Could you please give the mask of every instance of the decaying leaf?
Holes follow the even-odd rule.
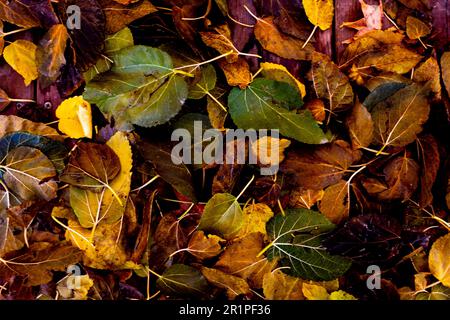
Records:
[[[266,299],[273,300],[304,300],[304,296],[302,292],[303,281],[301,279],[284,274],[281,270],[275,270],[265,274],[263,281],[263,289],[264,295]]]
[[[336,224],[340,223],[348,218],[350,209],[349,196],[349,184],[345,181],[341,181],[328,187],[324,190],[324,194],[318,206],[321,213],[323,213],[332,223]]]
[[[222,247],[219,243],[226,241],[221,238],[217,236],[209,234],[207,237],[202,230],[197,231],[192,235],[188,245],[188,252],[197,258],[201,260],[208,259],[214,257],[218,255],[222,252]]]
[[[371,114],[370,114],[365,106],[358,101],[357,101],[353,107],[351,114],[347,117],[346,121],[346,125],[349,131],[353,149],[356,149],[368,147],[372,142],[373,139],[374,125]]]
[[[407,34],[410,39],[419,39],[422,37],[429,35],[431,31],[431,28],[425,23],[419,19],[416,18],[412,16],[408,16],[406,20],[406,32]]]
[[[241,295],[245,295],[250,294],[250,287],[244,279],[234,276],[228,274],[221,271],[217,269],[202,267],[201,271],[204,277],[213,285],[226,290],[228,298],[232,300]]]

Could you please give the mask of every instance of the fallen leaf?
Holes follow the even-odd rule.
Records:
[[[444,286],[450,287],[450,234],[441,237],[434,242],[431,248],[429,255],[429,266],[430,270],[434,277],[441,281]]]
[[[411,39],[419,39],[430,34],[431,32],[431,27],[419,19],[412,16],[408,16],[406,20],[406,32],[407,36]]]
[[[296,186],[306,189],[321,190],[336,183],[341,180],[345,172],[351,164],[359,158],[359,153],[352,150],[347,142],[339,140],[332,143],[312,148],[310,147],[295,149],[289,151],[285,160],[281,165],[280,171],[288,175],[293,178],[289,181]]]
[[[226,290],[228,299],[233,300],[239,297],[237,296],[250,294],[250,287],[244,279],[231,275],[225,273],[217,269],[202,267],[201,271],[203,275],[209,283],[215,286]]]
[[[204,296],[208,290],[208,283],[200,271],[190,266],[179,264],[174,264],[165,271],[157,281],[157,286],[166,294],[170,296]]]
[[[425,135],[425,136],[418,138],[417,142],[421,157],[421,161],[422,165],[421,167],[420,186],[420,195],[419,202],[422,207],[426,207],[432,204],[433,198],[432,189],[436,179],[440,164],[440,157],[438,145],[436,139],[431,135]]]
[[[89,278],[89,275],[70,275],[63,279],[61,283],[60,281],[57,286],[57,290],[59,294],[63,299],[68,300],[87,300],[87,296],[90,289],[94,284],[93,280]],[[79,284],[79,286],[75,286],[74,283]]]
[[[225,75],[227,82],[230,86],[238,86],[242,89],[246,88],[252,81],[252,75],[250,71],[249,66],[246,60],[242,57],[238,57],[236,61],[232,63],[228,63],[225,59],[219,61],[219,65]]]
[[[10,133],[17,132],[27,132],[45,137],[53,140],[62,142],[65,139],[57,131],[51,127],[44,124],[35,122],[13,115],[5,116],[7,115],[0,115],[0,138]]]
[[[209,200],[205,206],[198,228],[202,230],[216,234],[228,240],[237,236],[242,228],[244,221],[244,216],[241,208],[237,200],[233,195],[226,193],[217,193]]]
[[[304,107],[311,112],[312,115],[315,120],[321,123],[325,120],[326,116],[326,110],[325,105],[323,101],[319,99],[312,99],[307,102]]]
[[[309,60],[314,49],[312,45],[308,43],[303,49],[304,43],[306,42],[284,34],[277,29],[273,22],[273,17],[266,17],[257,21],[254,31],[256,38],[264,49],[286,59]]]
[[[302,292],[302,288],[303,282],[301,279],[284,274],[281,270],[274,270],[274,271],[266,273],[263,280],[263,292],[266,299],[271,300],[304,300],[304,296]]]
[[[302,291],[307,300],[327,300],[329,299],[329,295],[327,291],[324,287],[318,285],[306,283],[305,281],[302,286]]]
[[[317,26],[322,30],[326,30],[330,28],[333,22],[334,12],[334,6],[332,0],[302,0],[302,3],[309,21],[316,26]]]
[[[305,97],[306,93],[305,85],[296,78],[287,70],[285,66],[279,64],[267,62],[260,63],[261,73],[264,77],[264,78],[273,80],[287,83],[298,90],[303,99]]]
[[[353,102],[354,96],[353,91],[348,79],[330,59],[328,56],[317,52],[314,52],[312,56],[312,75],[314,88],[318,98],[325,99],[328,103],[328,107],[327,111],[331,114],[347,109]]]
[[[188,246],[188,252],[192,255],[198,259],[203,260],[212,258],[218,255],[222,252],[222,247],[220,244],[221,242],[225,242],[225,240],[219,237],[214,235],[210,235],[206,236],[203,231],[199,230],[194,233],[189,241]]]
[[[340,224],[344,220],[348,218],[350,210],[349,195],[349,184],[345,181],[342,180],[337,183],[328,187],[324,190],[324,194],[322,199],[319,203],[318,207],[320,212],[326,216],[332,223],[336,224]]]
[[[58,24],[53,26],[52,26],[40,41],[36,53],[36,58],[38,66],[38,70],[40,75],[40,82],[44,89],[54,82],[61,74],[61,69],[66,63],[66,59],[64,55],[66,48],[66,44],[69,36],[66,27],[62,24]]]
[[[232,275],[238,276],[248,281],[248,282],[252,288],[262,288],[264,275],[272,271],[277,264],[277,260],[268,261],[266,258],[257,256],[263,247],[263,235],[259,233],[251,233],[251,234],[232,242],[221,255],[214,267]]]
[[[27,87],[33,80],[37,79],[39,74],[37,65],[36,60],[36,56],[37,46],[31,42],[26,40],[17,40],[4,48],[3,56],[6,62],[18,73],[24,78],[24,82]]]
[[[368,147],[372,143],[374,130],[374,125],[371,114],[370,114],[365,106],[358,101],[357,101],[353,107],[351,114],[347,117],[345,123],[348,129],[350,136],[352,144],[352,148],[356,149]]]
[[[441,87],[440,72],[439,65],[437,61],[434,57],[430,57],[417,68],[415,69],[413,79],[416,82],[422,83],[424,85],[430,81],[431,90],[432,90],[438,100],[441,99]]]
[[[243,225],[237,238],[244,237],[254,232],[258,232],[266,236],[267,236],[266,229],[266,224],[274,215],[270,207],[265,204],[261,203],[257,203],[255,204],[251,204],[244,208],[243,213]]]
[[[415,84],[399,90],[394,94],[385,100],[375,105],[371,112],[374,123],[374,143],[382,146],[382,149],[389,146],[398,147],[402,147],[414,141],[418,133],[422,132],[422,125],[427,121],[430,110],[430,106],[426,97],[427,93],[427,89]]]
[[[450,96],[450,52],[445,52],[441,57],[440,63],[442,72],[442,77],[446,90],[447,88],[447,92]]]
[[[58,129],[70,137],[75,139],[82,138],[92,138],[92,113],[90,104],[84,100],[82,96],[76,96],[65,100],[59,105],[55,112],[56,117],[59,118]]]
[[[308,111],[299,113],[289,110],[294,107],[300,107],[302,104],[301,98],[295,89],[286,83],[267,79],[257,78],[244,90],[233,88],[228,98],[229,111],[234,122],[239,128],[246,129],[277,129],[284,135],[302,142],[314,144],[326,143],[327,139]]]

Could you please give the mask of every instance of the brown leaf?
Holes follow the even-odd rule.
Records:
[[[375,105],[371,112],[375,130],[374,139],[375,143],[382,146],[382,149],[389,146],[398,147],[402,147],[414,141],[418,133],[422,132],[422,125],[427,121],[430,110],[430,106],[427,99],[428,89],[415,84],[401,89],[385,100]]]
[[[429,265],[431,273],[445,286],[450,287],[450,233],[446,235],[441,237],[433,243],[429,256]]]
[[[231,38],[231,33],[228,25],[222,25],[215,28],[215,32],[199,32],[203,42],[208,46],[217,50],[221,54],[225,54],[231,52],[233,52],[226,56],[226,62],[231,63],[238,61],[238,53],[234,47]]]
[[[422,21],[412,16],[408,16],[406,22],[406,30],[407,36],[411,39],[419,39],[422,37],[429,35],[431,32],[431,27]]]
[[[6,279],[11,275],[16,275],[27,276],[25,284],[28,286],[34,286],[49,283],[52,279],[53,275],[51,271],[66,271],[67,267],[80,261],[81,253],[77,248],[62,243],[53,245],[48,243],[35,243],[29,247],[27,251],[19,256],[15,257],[7,255],[0,262],[0,278]]]
[[[41,26],[47,28],[54,24],[58,23],[58,19],[52,7],[50,0],[0,0],[0,19],[7,22],[14,24],[21,27],[28,28],[37,27]]]
[[[140,18],[157,11],[156,7],[153,6],[150,1],[145,0],[137,1],[116,1],[116,3],[113,3],[109,0],[97,0],[102,8],[105,15],[106,21],[106,30],[107,34],[112,34],[118,32],[132,22]],[[130,2],[134,2],[131,5]]]
[[[353,39],[357,38],[372,30],[382,30],[383,10],[383,2],[380,1],[378,5],[374,5],[366,4],[363,0],[359,0],[364,17],[359,20],[352,22],[346,22],[341,25],[341,27],[345,27],[352,28],[358,30],[356,34]],[[344,43],[350,43],[351,41],[350,39]]]
[[[86,188],[94,190],[101,188],[110,183],[119,173],[121,169],[119,157],[115,154],[113,150],[105,144],[98,144],[81,142],[72,153],[68,165],[60,177],[60,180],[75,186],[86,189]]]
[[[440,156],[437,142],[435,138],[431,135],[425,135],[425,136],[418,138],[417,142],[421,157],[422,165],[421,171],[420,186],[420,192],[419,203],[422,207],[426,207],[431,204],[432,204],[433,200],[432,188],[436,179],[436,178],[440,164]]]
[[[266,18],[258,20],[254,30],[256,39],[258,40],[264,49],[286,59],[305,60],[309,60],[312,52],[314,50],[313,46],[309,43],[303,49],[304,41],[291,37],[279,31],[273,22],[274,17],[266,17]]]
[[[367,191],[374,196],[381,200],[406,200],[410,198],[417,188],[418,184],[420,168],[416,161],[408,157],[407,152],[402,156],[400,156],[393,159],[384,167],[383,172],[386,184],[375,184],[372,179],[370,185],[363,183]]]
[[[290,195],[289,204],[290,207],[297,208],[304,208],[309,209],[322,199],[324,195],[324,191],[322,190],[315,190],[307,189],[309,190],[298,189],[294,189]]]
[[[59,24],[53,26],[40,41],[36,55],[36,57],[38,64],[38,68],[40,75],[40,81],[43,88],[47,87],[59,77],[61,67],[67,62],[64,55],[68,38],[67,30],[63,24]]]
[[[248,281],[252,288],[261,288],[262,286],[264,275],[272,270],[276,266],[277,262],[276,260],[268,261],[264,256],[256,257],[263,248],[263,235],[259,233],[251,233],[245,237],[231,243],[226,249],[224,253],[220,256],[218,261],[214,267],[232,275],[238,276]]]
[[[310,111],[316,121],[321,122],[325,121],[326,114],[325,109],[325,105],[323,101],[319,99],[313,99],[305,103],[304,107]]]
[[[432,92],[434,93],[437,100],[441,99],[441,91],[440,72],[439,65],[437,61],[434,57],[430,57],[424,62],[414,71],[414,75],[412,81],[419,82],[425,85],[429,81],[431,82],[430,85]]]
[[[442,76],[445,87],[447,90],[447,92],[450,96],[450,52],[445,52],[442,56],[440,62],[442,72]]]
[[[373,139],[374,126],[371,114],[370,114],[365,106],[358,101],[357,101],[353,107],[351,114],[347,117],[345,123],[348,129],[352,144],[353,149],[357,149],[367,147],[370,145]]]
[[[244,89],[251,83],[252,79],[252,75],[250,71],[248,62],[242,57],[238,57],[236,61],[232,63],[228,63],[227,59],[222,59],[218,62],[220,67],[223,71],[226,77],[227,83],[231,86],[239,86],[240,89]]]
[[[328,56],[317,52],[312,53],[312,75],[314,88],[318,98],[324,99],[328,102],[328,107],[327,111],[331,114],[347,109],[353,102],[354,95],[353,90],[346,75],[343,74],[336,65],[332,62]]]
[[[222,252],[222,247],[219,243],[226,241],[215,235],[209,234],[211,235],[206,236],[202,230],[199,230],[194,233],[189,241],[188,248],[188,252],[199,260],[203,260],[212,258],[218,255]]]
[[[306,189],[320,190],[336,183],[341,179],[348,167],[360,157],[360,153],[351,149],[348,143],[342,140],[339,140],[332,143],[315,147],[306,147],[296,150],[290,151],[287,156],[285,161],[281,165],[281,171],[286,174],[292,177],[291,182],[297,186]]]
[[[217,269],[202,267],[201,271],[206,280],[216,287],[226,289],[228,299],[233,300],[237,297],[241,295],[246,295],[250,294],[250,288],[247,282],[243,279],[223,272]]]
[[[0,115],[0,138],[7,134],[18,131],[23,131],[43,136],[58,141],[63,141],[64,137],[59,134],[56,129],[55,129],[42,123],[33,122],[29,120],[13,115],[6,116],[4,115]]]
[[[339,224],[348,218],[350,209],[349,196],[348,192],[349,188],[347,181],[342,180],[337,183],[326,188],[324,192],[324,195],[318,206],[321,213],[323,213],[329,220],[335,224]]]

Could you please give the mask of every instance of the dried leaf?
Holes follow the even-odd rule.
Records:
[[[434,57],[430,57],[417,68],[414,72],[413,81],[421,83],[424,85],[430,81],[430,85],[431,89],[435,95],[437,100],[441,99],[441,91],[440,72],[439,65],[437,61]]]
[[[62,142],[65,139],[55,129],[42,123],[38,123],[22,118],[12,115],[7,116],[3,115],[0,115],[0,138],[10,133],[22,131],[23,132],[27,132],[45,137],[53,140]]]
[[[64,25],[60,24],[52,26],[40,41],[37,49],[36,56],[40,78],[40,82],[43,88],[47,87],[55,81],[61,75],[61,69],[66,63],[66,59],[64,55],[67,41],[69,36],[67,30]]]
[[[321,213],[325,215],[332,223],[336,224],[340,224],[344,220],[348,218],[350,209],[349,196],[349,186],[347,182],[342,180],[337,183],[328,187],[324,191],[324,195],[318,206]]]
[[[351,114],[347,117],[345,122],[349,132],[352,143],[352,148],[356,149],[368,147],[372,143],[374,130],[374,125],[371,114],[370,114],[365,106],[358,101],[357,101],[353,107]]]
[[[222,246],[219,244],[226,241],[219,237],[218,236],[212,235],[205,236],[204,232],[200,230],[194,233],[189,241],[188,248],[188,252],[197,258],[201,260],[209,259],[214,257],[218,255],[222,252]]]
[[[450,234],[441,237],[434,242],[430,251],[429,256],[429,265],[431,273],[445,286],[450,287]]]
[[[242,89],[246,88],[252,81],[252,75],[250,71],[249,66],[246,60],[242,57],[238,57],[236,61],[232,63],[228,63],[225,59],[219,61],[219,65],[222,70],[226,76],[227,82],[230,86],[238,86]]]
[[[271,300],[304,300],[302,289],[303,282],[301,279],[284,274],[281,270],[275,270],[272,272],[266,273],[264,277],[263,284],[263,292],[266,299]]]
[[[165,293],[171,296],[203,296],[208,290],[208,283],[200,272],[196,269],[187,265],[175,264],[168,268],[157,281],[157,286]]]
[[[412,85],[399,90],[387,99],[375,105],[371,112],[375,127],[374,138],[374,142],[384,148],[389,146],[398,147],[402,147],[412,142],[416,139],[416,135],[422,131],[422,125],[427,121],[430,110],[430,106],[426,97],[427,93],[427,88],[416,85]]]
[[[420,188],[420,197],[419,202],[422,207],[426,207],[432,204],[433,200],[432,188],[436,179],[440,163],[440,156],[437,141],[432,135],[426,135],[417,139],[417,141],[420,152],[422,165],[421,169]]]
[[[345,172],[350,165],[359,158],[359,152],[352,151],[348,143],[342,140],[339,140],[332,143],[314,148],[302,148],[288,152],[286,159],[281,165],[281,172],[287,174],[292,177],[291,183],[299,187],[306,189],[321,190],[336,183],[341,180]]]
[[[447,88],[447,92],[450,96],[450,52],[445,52],[441,57],[440,63],[442,72],[442,77],[446,90]]]
[[[238,236],[238,238],[244,237],[254,232],[258,232],[266,236],[266,224],[274,215],[270,207],[265,204],[261,203],[252,204],[244,208],[243,213],[243,225]]]
[[[323,287],[319,285],[311,284],[307,283],[303,283],[302,290],[303,294],[306,298],[308,300],[327,300],[329,299],[329,295],[326,289]]]
[[[308,60],[310,59],[313,48],[309,43],[303,48],[305,41],[300,40],[281,33],[273,23],[273,17],[267,17],[257,21],[254,31],[256,38],[264,49],[273,53],[285,59]]]
[[[225,273],[217,269],[202,267],[201,271],[203,275],[209,283],[219,288],[222,288],[226,290],[228,299],[233,300],[237,297],[241,295],[245,295],[250,294],[250,287],[244,279],[234,276]]]
[[[332,114],[347,109],[353,102],[354,96],[353,91],[348,79],[330,59],[328,56],[317,52],[314,52],[312,56],[312,75],[314,87],[318,98],[325,99],[328,103],[328,107],[327,111]]]
[[[24,78],[24,82],[27,87],[33,80],[38,79],[38,68],[36,62],[36,56],[37,46],[31,42],[26,40],[16,40],[5,48],[3,54],[5,61],[18,73]]]
[[[406,20],[406,30],[407,36],[411,39],[419,39],[422,37],[429,35],[431,32],[431,27],[422,21],[412,16],[408,16]]]

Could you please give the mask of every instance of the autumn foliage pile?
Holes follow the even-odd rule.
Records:
[[[432,27],[433,0],[408,0],[358,1],[361,19],[335,26],[335,9],[340,0],[193,0],[150,1],[146,0],[0,0],[0,299],[216,299],[343,300],[450,299],[450,143],[450,39]],[[280,169],[274,176],[261,175],[262,160],[255,164],[227,163],[175,164],[171,157],[173,130],[183,128],[194,134],[194,121],[201,121],[204,129],[278,129],[280,138],[260,138],[255,144],[268,148],[277,139]],[[330,42],[340,32],[354,30],[353,35],[335,47]],[[233,141],[236,146],[247,143],[247,151],[256,152],[247,141]],[[192,140],[192,150],[207,143]]]

